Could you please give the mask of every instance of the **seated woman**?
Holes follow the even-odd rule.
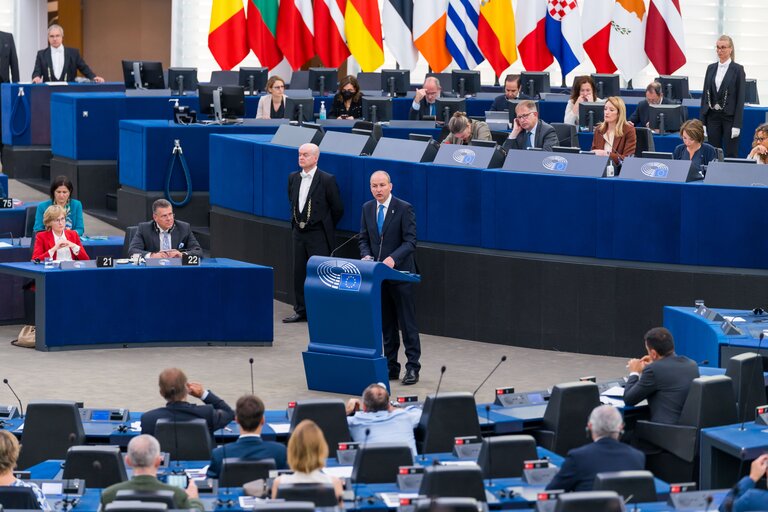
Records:
[[[34,246],[33,260],[43,260],[47,258],[60,261],[83,260],[89,259],[77,233],[73,230],[66,229],[66,220],[64,208],[57,205],[50,205],[44,213],[44,223],[46,231],[37,233]]]
[[[268,79],[266,87],[267,93],[260,98],[258,103],[256,119],[280,119],[284,118],[286,94],[284,94],[285,88],[285,82],[279,75],[273,75]]]
[[[315,422],[308,420],[303,420],[296,427],[292,433],[287,446],[287,461],[289,466],[295,473],[280,476],[275,479],[272,489],[272,499],[276,498],[278,489],[281,484],[295,484],[310,483],[333,484],[337,497],[341,503],[343,492],[343,483],[336,477],[322,473],[328,454],[328,447],[322,431]]]
[[[756,128],[752,145],[752,149],[747,158],[755,160],[759,164],[768,164],[768,123],[760,125]]]
[[[624,159],[635,154],[636,146],[636,135],[635,128],[626,121],[626,106],[621,98],[613,96],[606,99],[604,110],[604,121],[595,127],[593,138],[592,149],[596,155],[609,156],[613,161],[614,166],[619,166]]]
[[[336,118],[341,119],[357,119],[363,117],[362,106],[362,95],[356,77],[350,75],[341,79],[339,83],[339,92],[335,96],[328,117],[332,119]]]
[[[43,220],[43,216],[48,207],[54,204],[61,206],[65,210],[66,220],[66,228],[76,231],[78,235],[82,236],[84,231],[83,211],[82,204],[79,200],[71,198],[73,190],[73,184],[67,177],[62,175],[55,178],[50,187],[50,195],[51,199],[42,202],[37,206],[35,222],[33,230],[36,232],[45,230],[45,226]]]
[[[696,118],[685,122],[681,127],[680,132],[683,143],[675,148],[674,153],[674,159],[679,160],[691,160],[691,167],[698,169],[707,165],[713,160],[717,160],[717,150],[711,145],[704,142],[704,130],[702,122]]]
[[[464,112],[455,112],[448,122],[447,126],[450,133],[444,140],[445,143],[454,144],[469,144],[471,140],[485,140],[489,141],[493,140],[490,129],[487,123],[483,121],[470,120]]]
[[[597,86],[591,76],[585,75],[576,77],[573,83],[571,95],[566,107],[564,117],[564,123],[579,126],[579,107],[581,103],[588,102],[602,102],[596,95]]]
[[[51,511],[52,509],[41,489],[36,484],[20,480],[15,477],[13,473],[17,463],[20,451],[19,443],[15,436],[6,430],[0,430],[0,486],[17,487],[27,487],[32,489],[35,495],[39,508],[45,511]]]

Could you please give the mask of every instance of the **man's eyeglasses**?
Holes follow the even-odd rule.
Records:
[[[768,139],[768,136],[755,136],[754,139],[756,142],[761,143],[765,140]]]
[[[534,114],[534,112],[529,112],[527,113],[523,114],[519,114],[515,117],[518,119],[524,119]]]

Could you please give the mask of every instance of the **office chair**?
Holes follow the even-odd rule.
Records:
[[[654,476],[650,471],[639,470],[641,471],[625,471],[597,473],[592,490],[599,491],[615,491],[628,503],[653,502],[657,501],[657,496],[655,487]]]
[[[113,501],[104,507],[105,512],[159,512],[168,510],[168,506],[164,503],[143,502],[137,501]]]
[[[452,392],[450,393],[440,393],[436,400],[433,395],[429,395],[425,401],[422,414],[415,433],[418,451],[423,454],[449,452],[453,449],[455,436],[481,436],[476,406],[474,398],[470,392]]]
[[[636,135],[636,146],[635,157],[641,157],[644,150],[645,151],[655,151],[655,143],[653,137],[653,133],[648,127],[635,127]]]
[[[67,479],[84,479],[87,487],[92,488],[105,488],[117,483],[129,480],[119,446],[73,446],[67,451],[62,478]]]
[[[392,483],[397,481],[398,470],[400,466],[408,466],[413,464],[413,457],[410,447],[404,443],[371,443],[358,449],[354,461],[351,477],[351,482],[368,484],[381,483]]]
[[[491,130],[491,134],[493,141],[498,145],[502,147],[507,140],[510,132]]]
[[[207,423],[204,419],[198,419],[183,421],[174,421],[170,419],[158,419],[155,428],[155,436],[159,442],[163,452],[169,452],[171,460],[210,460],[212,448],[212,442]]]
[[[25,227],[23,237],[31,237],[34,233],[34,226],[36,215],[37,205],[28,205],[25,210]]]
[[[273,458],[258,460],[244,460],[236,458],[227,458],[222,461],[222,466],[219,477],[219,487],[239,487],[248,482],[259,479],[268,479],[270,470],[276,469],[276,464]]]
[[[532,433],[538,445],[565,456],[569,450],[586,444],[590,442],[584,431],[590,414],[594,408],[600,405],[598,386],[591,382],[573,382],[556,385],[553,389],[545,410],[543,421],[543,428]]]
[[[767,400],[763,370],[763,357],[753,352],[746,352],[733,357],[728,361],[725,374],[732,379],[738,409],[737,412],[739,421],[750,420],[754,419],[754,411],[757,406],[765,404]]]
[[[17,465],[17,469],[26,469],[34,465],[49,459],[65,459],[69,447],[84,444],[85,436],[81,418],[75,402],[63,401],[35,401],[28,405],[24,428],[21,439],[21,451]]]
[[[360,90],[371,91],[381,91],[381,85],[382,87],[381,78],[381,72],[359,72],[357,75],[357,79]]]
[[[301,70],[299,71],[295,71],[291,74],[291,78],[288,84],[287,89],[309,89],[309,70]]]
[[[282,484],[278,486],[276,498],[292,502],[310,502],[314,503],[316,507],[336,507],[339,503],[332,484],[319,484],[311,483],[309,484]]]
[[[471,498],[452,498],[442,497],[434,499],[421,499],[416,501],[414,505],[414,512],[448,511],[453,512],[480,512],[483,508],[482,504],[475,499]]]
[[[159,503],[163,504],[169,509],[177,509],[174,499],[174,492],[170,490],[146,491],[141,491],[125,489],[125,490],[118,490],[114,501],[144,502],[145,503]]]
[[[353,124],[352,130],[358,129],[363,130],[367,130],[371,132],[371,136],[377,141],[380,140],[383,135],[381,124],[377,123],[375,124],[369,121],[359,120]]]
[[[309,419],[315,422],[322,431],[328,445],[329,453],[335,453],[339,442],[348,442],[352,440],[347,423],[345,405],[341,399],[312,399],[308,400],[297,401],[291,420],[290,429],[291,433],[302,420]]]
[[[554,128],[558,138],[558,145],[566,147],[579,147],[578,136],[576,126],[574,125],[563,123],[550,123],[553,128]]]
[[[484,485],[483,476],[479,467],[475,466],[438,466],[426,466],[418,494],[431,498],[436,497],[455,497],[472,498],[482,502],[487,502]]]
[[[585,492],[577,492],[567,493],[559,495],[555,507],[555,512],[623,512],[624,508],[622,499],[615,491],[587,491]]]
[[[212,71],[210,82],[211,85],[239,85],[239,75],[238,71],[216,70],[218,71]]]
[[[483,440],[477,462],[481,469],[484,478],[501,478],[522,477],[524,460],[534,460],[538,458],[535,440],[531,435],[508,435],[504,436],[487,437]]]
[[[28,487],[0,486],[0,510],[40,510],[40,505],[33,490]]]
[[[138,231],[138,226],[127,226],[125,229],[125,234],[122,252],[122,258],[128,258],[132,255],[128,254],[129,250],[130,244],[133,238]]]

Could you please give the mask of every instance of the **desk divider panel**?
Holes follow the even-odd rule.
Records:
[[[245,136],[212,134],[209,141],[210,147],[209,179],[210,183],[210,205],[225,206],[230,209],[246,213],[261,215],[261,200],[257,212],[255,198],[257,181],[260,195],[262,176],[262,168],[255,165],[255,153],[259,146],[254,143],[261,136]]]

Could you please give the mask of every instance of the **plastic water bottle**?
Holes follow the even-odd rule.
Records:
[[[606,168],[606,177],[614,177],[615,175],[615,170],[611,159],[609,159],[608,164]]]
[[[326,120],[327,118],[325,103],[324,101],[321,101],[321,103],[319,111],[319,119],[322,120]]]

